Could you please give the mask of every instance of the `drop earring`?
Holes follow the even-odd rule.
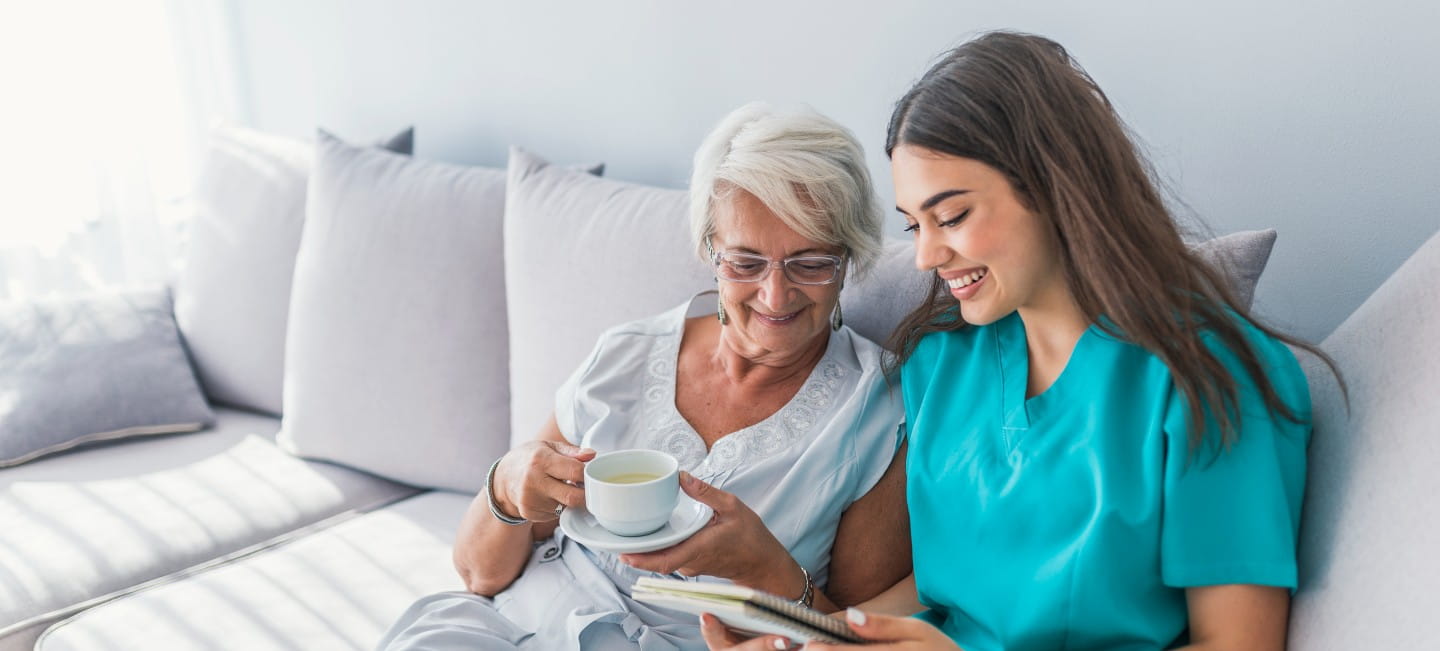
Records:
[[[723,301],[723,296],[720,296],[717,302],[718,304],[717,316],[722,327],[728,325],[728,320]]]
[[[832,313],[832,317],[831,321],[832,331],[837,331],[843,326],[843,319],[842,310],[840,305],[837,301],[836,309]]]

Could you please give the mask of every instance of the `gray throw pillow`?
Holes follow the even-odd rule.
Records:
[[[318,136],[304,227],[295,268],[286,344],[281,446],[301,456],[335,462],[413,485],[475,493],[481,486],[487,464],[507,449],[509,427],[508,344],[501,228],[505,202],[505,174],[502,170],[417,160],[370,148],[352,147],[323,132]]]
[[[304,219],[306,191],[314,145],[304,141],[271,135],[235,126],[219,126],[212,131],[195,195],[197,211],[190,223],[185,265],[176,283],[175,314],[204,388],[211,400],[276,415],[281,412],[285,333],[293,271]],[[408,155],[413,147],[413,130],[408,128],[376,146]]]
[[[1273,228],[1255,231],[1240,231],[1216,237],[1207,241],[1192,245],[1192,250],[1220,271],[1227,279],[1241,305],[1249,309],[1253,301],[1255,288],[1271,253],[1278,234]]]
[[[197,431],[214,422],[214,416],[201,393],[180,340],[172,314],[171,300],[165,289],[100,295],[66,300],[0,304],[0,469],[91,442],[143,435]]]

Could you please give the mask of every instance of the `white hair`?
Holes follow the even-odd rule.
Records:
[[[882,245],[883,219],[860,144],[845,127],[809,108],[780,111],[762,102],[751,102],[731,112],[708,135],[695,154],[690,189],[690,215],[692,239],[698,255],[708,261],[707,244],[715,229],[715,208],[738,189],[752,194],[802,237],[818,242],[846,247],[852,274],[864,275],[878,258]]]

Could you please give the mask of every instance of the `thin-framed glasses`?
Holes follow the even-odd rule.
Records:
[[[712,260],[717,276],[728,281],[750,283],[763,281],[774,267],[779,266],[791,282],[803,285],[821,285],[834,283],[838,278],[845,259],[841,256],[829,255],[814,255],[796,256],[777,260],[754,254],[726,251],[715,251],[711,248]]]

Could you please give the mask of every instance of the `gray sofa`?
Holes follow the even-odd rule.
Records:
[[[687,244],[686,192],[601,179],[598,166],[562,167],[517,150],[507,170],[450,165],[349,145],[323,135],[312,145],[225,126],[215,137],[202,179],[186,268],[174,285],[174,312],[198,378],[214,410],[214,425],[199,432],[138,437],[67,451],[0,471],[0,650],[117,648],[368,649],[408,604],[427,593],[463,589],[451,563],[451,540],[490,463],[515,440],[529,439],[549,413],[554,391],[608,326],[661,312],[714,284]],[[886,332],[923,287],[910,267],[908,244],[891,243],[879,269],[845,289],[846,321],[872,338]],[[555,263],[584,260],[583,269]]]
[[[582,359],[604,327],[672,307],[713,282],[686,245],[685,193],[612,181],[515,151],[506,172],[419,162],[392,154],[323,144],[308,189],[305,229],[291,228],[295,242],[244,243],[286,274],[246,273],[247,262],[224,256],[234,268],[198,285],[240,302],[211,309],[183,274],[175,289],[180,326],[215,412],[215,426],[196,433],[127,440],[71,451],[0,471],[0,651],[146,648],[367,649],[411,601],[430,592],[462,589],[450,561],[450,542],[488,462],[513,442],[530,437],[548,411],[553,389]],[[1440,321],[1440,240],[1437,235],[1322,344],[1346,372],[1350,393],[1349,413],[1332,382],[1309,359],[1317,417],[1302,544],[1302,582],[1291,620],[1291,649],[1436,649],[1424,624],[1439,601],[1440,561],[1433,559],[1440,512],[1427,498],[1440,488],[1440,415],[1428,408],[1440,391],[1440,348],[1432,339]],[[849,281],[842,297],[847,324],[882,340],[925,284],[910,262],[910,244],[892,241],[874,274]],[[414,278],[378,281],[373,252],[418,244]],[[282,367],[266,373],[242,351],[246,338],[289,341]],[[425,356],[448,342],[424,340],[438,319],[450,319],[462,360]],[[371,222],[400,217],[405,228],[346,235],[363,212]],[[456,282],[467,289],[432,306],[405,297],[453,292]],[[239,326],[237,339],[213,338],[203,324]],[[330,356],[316,350],[358,336],[370,349],[339,348]],[[269,413],[246,395],[272,401],[283,393],[283,416]],[[485,267],[470,289],[454,265]],[[289,204],[264,207],[256,214],[295,215]],[[415,208],[419,196],[449,198]],[[288,302],[291,266],[296,302]],[[314,315],[302,303],[327,305]]]

